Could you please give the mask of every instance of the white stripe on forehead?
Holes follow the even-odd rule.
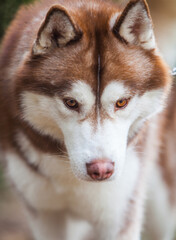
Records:
[[[104,103],[108,102],[109,104],[110,100],[112,103],[112,101],[116,101],[123,98],[127,98],[130,97],[130,91],[128,87],[125,87],[123,83],[119,81],[118,82],[116,81],[112,81],[111,83],[106,86],[102,94],[101,98],[101,102]]]
[[[90,98],[91,101],[95,101],[95,94],[94,94],[92,89],[90,85],[84,82],[86,81],[82,80],[77,80],[79,81],[75,81],[72,85],[71,90],[68,91],[64,94],[69,96],[67,97],[71,97],[74,98],[79,101],[81,102],[81,100],[85,98],[86,96],[86,98]]]
[[[101,103],[103,107],[104,111],[106,111],[111,117],[115,117],[114,107],[117,100],[126,99],[131,97],[130,92],[130,90],[122,83],[124,82],[116,81],[112,81],[106,86],[102,94],[101,99]],[[123,114],[124,112],[125,111],[121,111],[117,114]],[[128,111],[128,108],[127,109]]]
[[[84,105],[85,110],[90,110],[95,103],[96,99],[96,97],[90,85],[89,85],[83,81],[80,80],[75,82],[72,85],[71,91],[68,91],[65,96],[66,97],[73,98],[79,102],[80,104]]]

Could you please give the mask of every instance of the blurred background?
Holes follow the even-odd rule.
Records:
[[[153,20],[155,33],[159,48],[164,58],[168,64],[171,68],[176,67],[176,0],[148,0],[148,2]],[[0,161],[0,240],[32,240],[29,233],[26,222],[25,221],[25,217],[19,202],[10,189],[10,184],[5,179],[3,172],[3,167]],[[0,43],[7,28],[9,24],[14,17],[16,12],[20,5],[25,4],[29,4],[34,0],[0,0]],[[113,0],[119,3],[122,8],[129,0]]]

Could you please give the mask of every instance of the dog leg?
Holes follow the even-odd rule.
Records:
[[[157,166],[156,166],[152,175],[154,176],[152,179],[152,184],[150,184],[149,189],[150,189],[149,194],[149,198],[147,204],[147,214],[145,228],[144,236],[144,240],[170,240],[174,239],[174,233],[176,225],[176,208],[172,202],[170,198],[168,186],[166,184],[163,179],[163,177],[159,167]]]
[[[133,214],[133,219],[131,219],[128,223],[127,221],[126,227],[124,227],[122,232],[120,233],[116,239],[116,240],[120,239],[121,240],[140,240],[141,238],[141,230],[142,226],[141,228],[142,223],[141,216],[142,214],[140,213],[142,209],[136,209],[136,212],[134,216]],[[137,207],[139,208],[139,206]]]
[[[51,212],[39,212],[33,213],[29,211],[28,210],[29,223],[32,230],[33,234],[35,240],[66,240],[66,216],[64,213],[64,212],[59,213]]]

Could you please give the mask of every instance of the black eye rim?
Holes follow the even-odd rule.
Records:
[[[115,104],[115,110],[118,111],[116,110],[121,110],[127,107],[128,104],[131,98],[124,98],[117,100]],[[117,106],[117,103],[120,101],[124,101],[125,99],[126,103],[125,105],[121,107]]]
[[[66,98],[64,99],[63,100],[63,101],[66,107],[69,109],[78,111],[79,107],[79,105],[77,101],[75,99],[71,98]],[[68,102],[69,101],[74,101],[75,103],[75,105],[73,106],[68,105],[67,101]]]

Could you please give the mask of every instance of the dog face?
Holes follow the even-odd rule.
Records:
[[[168,70],[157,53],[151,20],[146,3],[141,0],[130,2],[122,13],[107,3],[99,3],[95,4],[87,3],[71,12],[60,6],[55,6],[50,9],[39,31],[31,53],[26,60],[18,76],[18,86],[16,92],[19,101],[20,117],[43,135],[48,135],[53,138],[63,142],[66,148],[73,172],[78,178],[85,180],[99,180],[112,179],[117,175],[122,174],[125,161],[128,144],[147,118],[162,109],[169,82]]]

